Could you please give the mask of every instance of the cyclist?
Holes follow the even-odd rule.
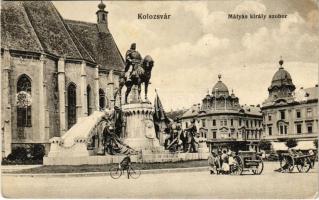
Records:
[[[119,169],[127,170],[128,172],[128,170],[131,165],[130,151],[123,159],[119,164]]]

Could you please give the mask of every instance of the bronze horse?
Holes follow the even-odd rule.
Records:
[[[120,78],[119,89],[116,91],[115,96],[119,94],[121,99],[121,92],[124,85],[126,86],[125,100],[125,104],[129,103],[128,102],[128,96],[130,93],[133,86],[136,85],[138,88],[138,101],[141,101],[141,87],[142,83],[144,83],[145,95],[145,101],[148,101],[147,92],[148,94],[148,86],[150,82],[151,74],[152,69],[154,65],[154,62],[151,56],[147,55],[142,61],[133,65],[133,71],[130,78],[130,81],[127,81],[123,73]]]

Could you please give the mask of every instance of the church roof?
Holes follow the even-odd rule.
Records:
[[[85,22],[70,20],[65,20],[66,23],[76,37],[87,51],[94,59],[98,63],[102,65],[106,69],[111,69],[124,70],[124,59],[120,53],[112,35],[108,29],[108,33],[101,32],[99,33],[97,25],[98,24]]]
[[[5,47],[11,50],[16,50],[28,52],[32,52],[45,53],[60,57],[63,56],[70,59],[81,59],[101,65],[101,69],[109,69],[124,70],[124,61],[116,45],[111,33],[98,33],[97,24],[82,22],[77,22],[69,20],[64,20],[51,1],[3,1],[1,8],[1,48]]]

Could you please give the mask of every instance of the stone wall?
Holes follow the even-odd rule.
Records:
[[[38,130],[39,130],[39,113],[40,111],[38,106],[39,104],[39,75],[38,73],[41,66],[41,62],[40,60],[24,58],[20,57],[12,57],[11,60],[12,65],[12,69],[10,79],[10,86],[11,94],[10,92],[12,103],[11,101],[12,109],[12,143],[22,143],[26,142],[30,143],[37,142],[41,142],[41,136]],[[32,115],[31,119],[32,123],[32,127],[24,127],[24,135],[20,129],[18,134],[17,121],[17,109],[16,102],[17,86],[17,82],[19,78],[23,74],[27,75],[31,80],[31,94],[32,100],[31,111]]]
[[[45,70],[45,77],[46,93],[45,98],[46,96],[46,128],[49,128],[49,134],[46,140],[48,140],[53,137],[58,136],[60,136],[60,132],[59,111],[59,101],[58,85],[57,68],[57,62],[51,59],[47,59],[46,61]]]

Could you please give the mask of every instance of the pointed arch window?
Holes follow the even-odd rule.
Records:
[[[70,129],[76,122],[76,85],[74,83],[70,83],[67,90],[68,108],[67,107],[68,114],[68,128]]]
[[[31,84],[31,79],[25,74],[21,76],[20,77],[17,82],[17,94],[16,98],[17,108],[17,127],[31,127],[32,125],[31,118],[32,120],[32,111],[31,106],[32,102],[31,89],[32,85]]]
[[[106,106],[105,99],[105,93],[103,89],[99,89],[99,104],[100,110],[104,110]]]
[[[91,94],[92,96],[91,92],[91,88],[89,84],[87,87],[87,112],[89,116],[92,112],[91,103]]]

